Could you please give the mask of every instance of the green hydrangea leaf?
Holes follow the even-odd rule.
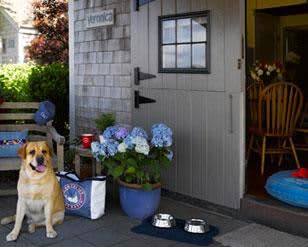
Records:
[[[112,170],[112,175],[115,179],[121,176],[124,172],[125,167],[121,165],[116,167]]]
[[[143,190],[147,191],[151,191],[152,189],[152,185],[150,183],[147,183],[143,184]]]

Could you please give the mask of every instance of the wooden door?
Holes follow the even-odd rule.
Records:
[[[138,66],[142,72],[154,75],[157,77],[140,81],[140,85],[133,85],[133,94],[136,90],[143,96],[155,100],[155,103],[142,104],[133,110],[133,124],[150,130],[152,123],[163,122],[170,126],[174,132],[174,161],[171,168],[163,174],[163,185],[166,189],[186,195],[229,207],[238,208],[243,186],[244,142],[243,144],[244,128],[243,111],[244,107],[242,78],[244,65],[240,64],[242,60],[242,28],[241,9],[244,9],[244,4],[240,5],[241,0],[155,0],[141,6],[137,12],[134,8],[134,1],[132,1],[131,23],[132,71]],[[211,25],[210,42],[210,64],[211,70],[209,74],[194,74],[158,73],[159,46],[158,37],[158,17],[173,14],[188,13],[203,10],[210,10]]]

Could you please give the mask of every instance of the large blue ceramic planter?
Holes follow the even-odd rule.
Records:
[[[156,188],[150,191],[145,191],[141,189],[127,187],[123,182],[120,182],[119,190],[121,206],[123,210],[129,217],[142,220],[147,218],[153,215],[159,206],[161,195],[161,188]]]

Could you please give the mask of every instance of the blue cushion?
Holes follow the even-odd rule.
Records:
[[[272,196],[282,201],[291,205],[306,208],[308,208],[308,179],[302,178],[298,178],[292,177],[292,173],[295,170],[290,170],[288,171],[281,171],[270,176],[267,181],[265,187],[266,191]]]
[[[35,113],[34,118],[35,122],[39,125],[44,125],[48,122],[54,118],[55,114],[55,106],[52,102],[48,101],[43,101],[45,102],[41,102],[39,105],[38,111]]]
[[[17,153],[19,148],[26,142],[28,134],[28,130],[24,130],[20,132],[0,132],[0,157],[18,157],[18,155]]]

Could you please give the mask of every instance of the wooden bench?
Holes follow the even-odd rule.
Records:
[[[64,170],[64,148],[65,138],[57,133],[57,132],[52,125],[52,121],[48,122],[45,126],[40,126],[35,123],[33,119],[34,117],[34,113],[37,111],[39,104],[38,102],[5,102],[2,104],[0,104],[0,131],[21,131],[27,129],[29,132],[28,141],[47,141],[51,147],[56,146],[56,151],[53,156],[53,163],[55,168],[59,170]],[[7,158],[0,158],[0,171],[16,170],[20,169],[21,162],[20,158],[16,157],[11,157]],[[16,190],[6,189],[8,190],[0,190],[0,195],[16,194]]]

